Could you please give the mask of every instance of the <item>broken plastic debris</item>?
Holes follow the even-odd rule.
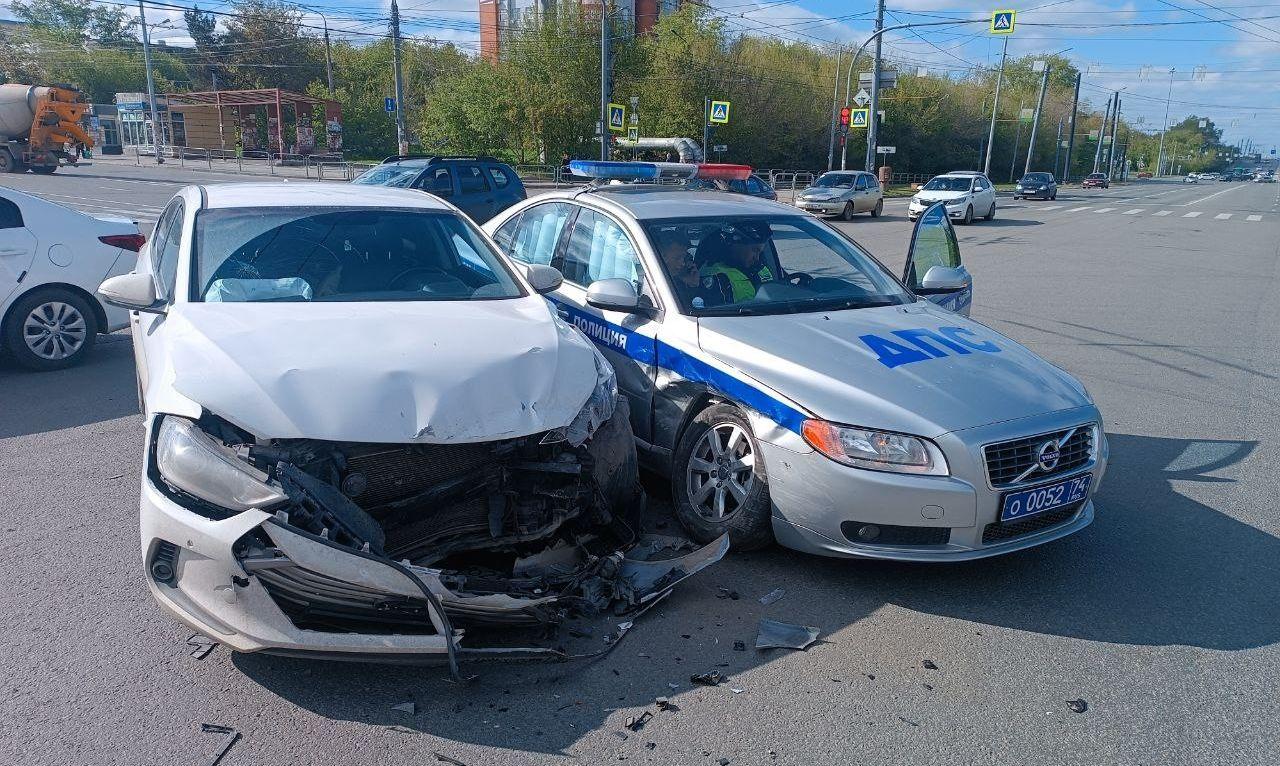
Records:
[[[755,647],[759,649],[780,648],[789,648],[803,650],[807,648],[817,640],[820,631],[816,627],[796,625],[767,619],[760,619]]]
[[[1070,700],[1066,703],[1069,709],[1073,712],[1078,714],[1086,712],[1088,708],[1088,704],[1084,699],[1080,698],[1081,699]]]
[[[416,715],[416,706],[413,701],[409,701],[392,706],[393,710],[405,713],[411,716]]]
[[[746,690],[739,688],[731,688],[731,692],[734,694],[740,694],[744,692]]]
[[[779,588],[763,596],[759,599],[759,603],[763,605],[769,605],[781,599],[785,593],[785,589]]]
[[[201,634],[195,634],[187,639],[186,644],[191,647],[190,656],[198,660],[202,660],[209,655],[216,646],[218,646],[218,642],[213,640],[208,637]]]
[[[227,735],[221,747],[216,753],[210,762],[210,766],[217,766],[240,737],[239,732],[230,727],[219,725],[204,723],[200,726],[202,731],[208,733],[214,733]]]
[[[737,591],[733,591],[728,588],[721,586],[718,590],[717,598],[724,599],[738,600],[740,597]]]
[[[938,666],[932,660],[924,659],[922,664],[923,668],[931,670],[938,670]]]
[[[706,673],[690,675],[690,681],[696,684],[708,686],[716,686],[725,681],[727,677],[719,671],[711,671]]]
[[[436,752],[432,752],[438,762],[446,763],[452,766],[468,766],[464,763],[451,757]]]
[[[626,728],[634,732],[640,731],[648,721],[652,719],[653,715],[651,711],[646,710],[638,717],[629,717],[626,722]]]
[[[745,642],[740,640],[735,640],[733,644],[733,650],[741,652],[745,651],[746,647]]]
[[[669,711],[673,712],[680,709],[675,705],[666,697],[657,697],[655,700],[655,704],[660,711]]]

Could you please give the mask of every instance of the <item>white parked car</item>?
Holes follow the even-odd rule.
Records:
[[[106,306],[93,294],[103,279],[129,271],[145,240],[136,223],[122,217],[90,215],[5,187],[0,190],[0,343],[11,359],[32,370],[56,370],[80,362],[93,346],[97,335],[126,327],[128,315],[123,309]]]
[[[1199,183],[1201,176],[1196,173],[1189,173],[1184,179],[1183,183]]]
[[[134,338],[146,426],[140,521],[147,582],[157,601],[182,622],[240,651],[457,656],[463,626],[546,626],[583,612],[606,615],[633,611],[727,552],[727,538],[673,557],[655,555],[671,545],[635,543],[643,499],[626,399],[620,399],[613,370],[588,339],[558,316],[541,294],[560,286],[561,276],[551,267],[514,267],[459,209],[414,190],[342,185],[232,184],[185,188],[168,204],[135,272],[109,280],[99,289],[110,302],[137,311]]]
[[[946,174],[936,176],[923,186],[911,200],[908,210],[908,218],[913,222],[934,203],[943,202],[949,218],[958,220],[964,224],[971,224],[978,216],[988,221],[994,219],[996,211],[996,197],[994,185],[984,174],[973,171],[953,171]]]

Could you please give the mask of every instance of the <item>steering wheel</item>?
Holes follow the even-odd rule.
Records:
[[[402,271],[390,280],[388,284],[388,289],[394,291],[423,291],[430,292],[426,286],[429,279],[422,279],[409,284],[403,284],[411,275],[420,274],[431,276],[449,277],[443,269],[433,266],[412,266]]]
[[[812,282],[814,278],[810,274],[803,272],[791,272],[787,277],[788,282],[799,287],[808,287]]]

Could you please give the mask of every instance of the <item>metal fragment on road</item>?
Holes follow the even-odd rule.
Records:
[[[819,634],[819,629],[815,627],[796,625],[762,618],[759,623],[755,649],[786,648],[804,650],[816,642]]]
[[[710,672],[699,674],[694,674],[690,676],[690,680],[693,684],[708,686],[717,686],[721,683],[727,680],[727,676],[718,671],[710,671]]]
[[[202,723],[201,728],[202,732],[221,734],[227,735],[222,745],[209,763],[209,766],[217,766],[241,736],[239,732],[231,727],[206,723]]]
[[[763,596],[759,599],[759,603],[763,605],[770,605],[781,599],[785,594],[785,589],[779,588]]]
[[[442,754],[438,752],[432,752],[438,762],[450,764],[450,766],[467,766],[467,764],[448,756]]]
[[[634,732],[640,731],[653,717],[653,713],[647,710],[637,717],[629,717],[626,722],[626,728]]]

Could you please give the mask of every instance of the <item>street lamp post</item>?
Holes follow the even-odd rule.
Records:
[[[151,57],[150,52],[149,32],[145,15],[145,0],[139,0],[138,4],[143,46],[147,90],[153,137],[153,149],[156,162],[161,165],[164,161],[161,153],[162,127],[158,117]]]
[[[1175,68],[1171,68],[1169,86],[1166,99],[1166,109],[1162,126],[1159,145],[1155,176],[1160,176],[1163,162],[1163,151],[1165,136],[1167,130],[1167,126],[1170,104],[1172,87],[1174,78]]]

